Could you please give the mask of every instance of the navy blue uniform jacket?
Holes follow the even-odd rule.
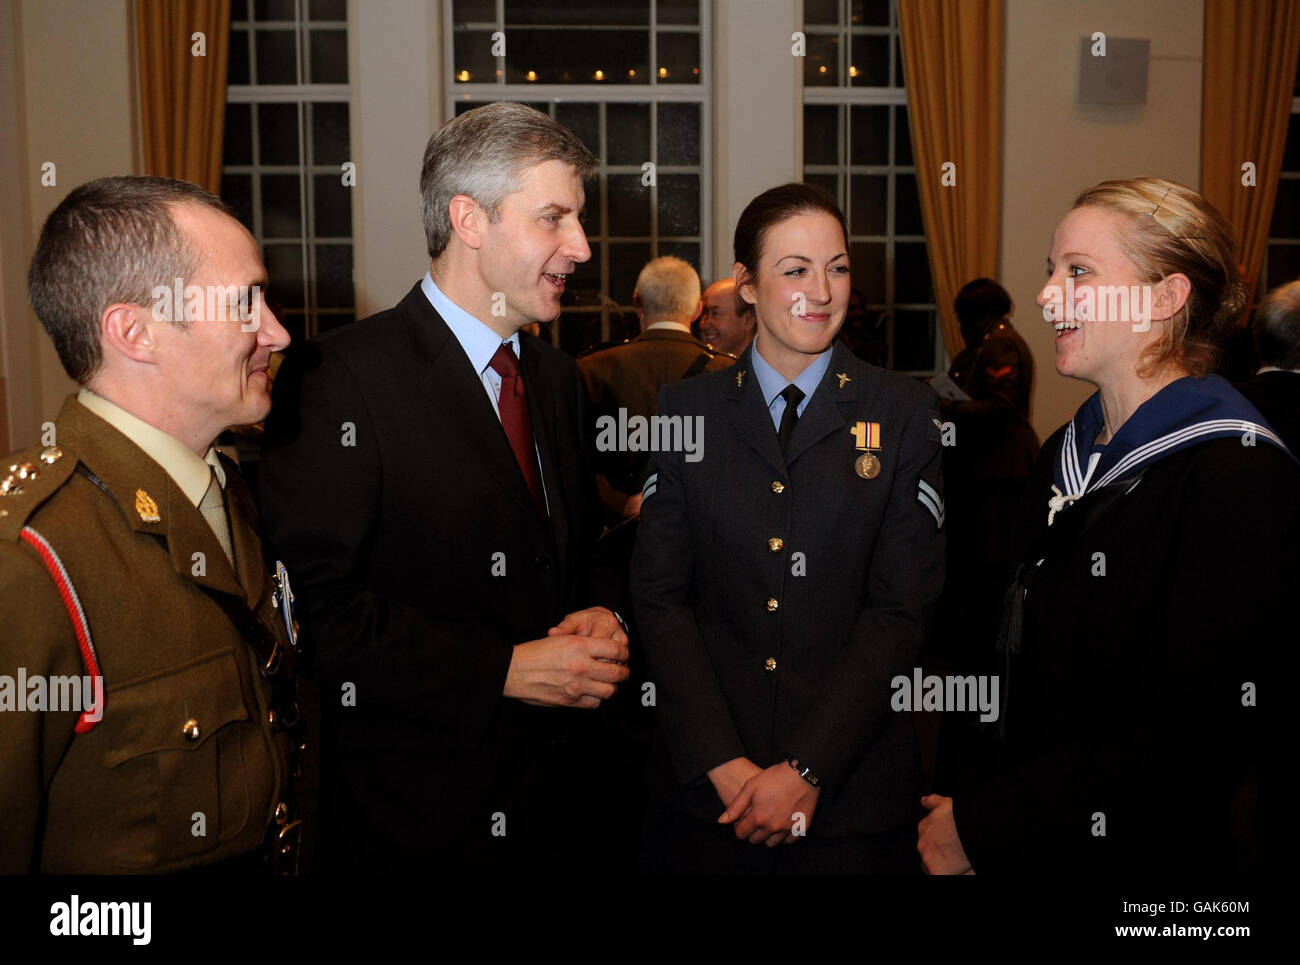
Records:
[[[891,679],[917,666],[929,615],[944,580],[943,512],[937,396],[927,386],[859,360],[837,343],[828,371],[805,408],[784,458],[752,364],[752,347],[733,367],[668,386],[660,394],[659,415],[704,418],[704,457],[690,463],[684,453],[657,453],[646,482],[631,584],[639,633],[651,667],[659,725],[650,778],[652,789],[672,806],[712,821],[724,810],[705,775],[717,764],[745,755],[764,768],[791,755],[812,768],[824,787],[809,835],[839,836],[895,830],[915,820],[921,793],[921,768],[911,715],[891,710]],[[880,475],[866,480],[855,473],[857,422],[880,424]]]

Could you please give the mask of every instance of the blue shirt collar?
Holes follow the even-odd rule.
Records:
[[[754,341],[752,351],[752,367],[762,392],[765,404],[770,408],[781,391],[790,383],[767,362],[760,354],[757,340]],[[800,410],[806,406],[829,368],[833,349],[833,344],[802,371],[793,383],[804,393],[805,398],[801,404]]]
[[[438,287],[427,271],[421,283],[422,291],[432,306],[447,324],[467,355],[477,375],[482,377],[502,341],[509,341],[517,358],[520,352],[518,332],[513,333],[509,339],[503,340],[498,333],[456,304]]]

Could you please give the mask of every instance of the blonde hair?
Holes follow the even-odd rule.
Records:
[[[1237,238],[1234,229],[1212,205],[1189,187],[1162,179],[1149,177],[1105,181],[1083,191],[1075,200],[1073,208],[1091,206],[1120,215],[1126,223],[1119,233],[1120,245],[1146,281],[1152,284],[1176,272],[1188,277],[1192,288],[1184,306],[1163,328],[1161,337],[1143,353],[1138,374],[1146,377],[1170,364],[1182,366],[1194,376],[1203,376],[1216,368],[1222,343],[1246,308],[1248,292],[1236,269]]]

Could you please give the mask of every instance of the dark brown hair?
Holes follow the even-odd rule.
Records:
[[[41,323],[52,340],[66,373],[79,384],[85,384],[102,363],[99,324],[106,307],[118,303],[152,306],[155,287],[172,287],[176,279],[188,280],[198,267],[198,257],[171,217],[170,205],[200,204],[233,216],[234,212],[215,195],[190,182],[147,176],[118,176],[97,179],[73,189],[44,222],[28,274],[29,298]]]
[[[796,215],[821,212],[829,214],[838,221],[847,244],[848,235],[845,217],[834,197],[818,186],[800,182],[790,182],[768,190],[755,197],[746,207],[739,218],[734,235],[734,260],[743,266],[750,284],[755,282],[766,236],[774,226]],[[753,307],[740,296],[740,285],[736,285],[737,314],[742,314]]]
[[[1003,286],[994,280],[981,277],[967,283],[958,292],[954,301],[954,309],[963,328],[971,329],[983,322],[1005,318],[1010,313],[1012,306],[1010,295]]]

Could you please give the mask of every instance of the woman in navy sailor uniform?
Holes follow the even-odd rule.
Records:
[[[928,815],[920,825],[919,850],[930,873],[1114,875],[1123,873],[1202,874],[1241,869],[1243,828],[1232,829],[1232,802],[1261,758],[1270,690],[1272,654],[1295,641],[1289,618],[1300,568],[1300,467],[1256,409],[1212,371],[1218,344],[1243,311],[1245,288],[1236,278],[1232,228],[1212,206],[1188,188],[1161,179],[1106,181],[1083,192],[1055,231],[1039,303],[1056,330],[1056,369],[1099,389],[1045,444],[1030,484],[1018,574],[1007,594],[999,639],[1002,707],[980,766],[959,781],[950,796],[927,796]]]

